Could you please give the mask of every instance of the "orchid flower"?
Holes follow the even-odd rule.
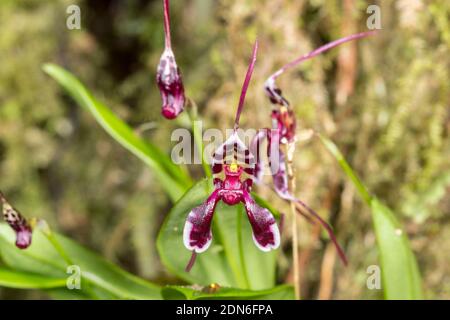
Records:
[[[160,59],[157,70],[157,75],[156,79],[160,92],[162,100],[162,115],[168,119],[174,119],[184,110],[185,100],[184,88],[180,71],[177,65],[174,54],[171,47],[170,20],[169,9],[169,0],[163,0],[164,14],[165,49]]]
[[[21,249],[25,249],[31,245],[32,239],[32,227],[28,222],[16,209],[11,206],[4,196],[0,190],[0,198],[3,208],[3,215],[4,219],[15,232],[16,234],[16,246]]]
[[[293,111],[287,99],[282,95],[282,91],[276,84],[276,79],[286,71],[306,60],[310,59],[324,52],[347,42],[373,35],[376,31],[355,34],[336,40],[318,48],[288,63],[269,77],[266,81],[264,87],[266,94],[273,105],[279,107],[273,109],[271,116],[272,120],[272,130],[267,130],[259,131],[252,141],[253,149],[261,144],[263,140],[267,138],[267,155],[269,159],[269,164],[272,168],[272,160],[274,156],[271,145],[275,140],[281,145],[295,143],[296,119]],[[301,212],[299,207],[305,210],[320,222],[322,226],[326,229],[339,254],[342,261],[347,265],[347,260],[343,251],[337,242],[331,227],[313,210],[300,200],[296,198],[289,192],[285,158],[283,151],[279,148],[276,155],[278,160],[278,166],[277,170],[272,170],[272,175],[275,192],[282,198],[288,201],[294,201],[297,205],[297,211]],[[254,183],[261,183],[262,172],[263,170],[261,158],[257,153],[254,178]]]
[[[213,154],[212,170],[214,174],[218,174],[224,169],[225,179],[214,178],[214,190],[203,204],[193,209],[189,214],[185,223],[183,234],[184,244],[186,248],[192,252],[192,256],[187,266],[186,271],[191,269],[195,261],[196,254],[206,251],[212,242],[211,224],[216,206],[219,201],[231,206],[243,203],[252,228],[254,243],[259,249],[266,252],[279,247],[280,243],[280,233],[275,219],[268,209],[258,206],[250,194],[253,180],[249,178],[242,181],[242,176],[244,172],[250,175],[254,174],[254,159],[250,151],[238,136],[239,120],[244,104],[245,97],[256,60],[258,45],[257,40],[253,48],[252,58],[249,65],[241,93],[236,115],[233,133]],[[234,155],[231,164],[225,161],[229,155]]]

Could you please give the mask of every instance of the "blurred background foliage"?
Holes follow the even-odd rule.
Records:
[[[381,292],[366,288],[367,266],[378,263],[374,234],[369,212],[323,146],[308,134],[310,129],[321,131],[332,138],[372,192],[393,209],[404,224],[420,266],[427,298],[450,299],[450,219],[450,86],[450,2],[443,0],[430,1],[288,0],[174,0],[171,5],[174,50],[183,75],[187,93],[199,106],[205,128],[229,128],[231,124],[252,41],[258,35],[260,51],[241,124],[243,128],[269,127],[270,106],[262,90],[264,79],[284,63],[325,43],[345,35],[366,30],[367,5],[380,5],[383,31],[376,37],[349,44],[308,62],[281,78],[279,84],[295,109],[299,119],[299,141],[296,162],[299,196],[333,224],[350,260],[349,268],[342,267],[332,246],[321,240],[319,227],[300,222],[302,287],[303,298],[381,298]],[[42,63],[55,62],[72,71],[103,101],[143,136],[170,152],[170,133],[178,124],[163,120],[160,114],[160,99],[155,80],[156,66],[163,49],[162,0],[21,0],[1,0],[0,8],[0,187],[25,215],[44,217],[55,229],[93,249],[132,272],[160,283],[176,282],[162,267],[155,249],[156,234],[171,203],[145,165],[112,140],[95,122],[91,116],[75,105],[41,69]],[[279,282],[291,282],[289,232],[286,228],[284,252],[279,259]],[[77,3],[81,8],[81,30],[67,30],[66,25],[66,7]],[[0,298],[39,298],[43,293],[0,288]],[[285,205],[263,188],[259,191],[281,209]],[[201,178],[201,166],[192,166],[193,174]]]

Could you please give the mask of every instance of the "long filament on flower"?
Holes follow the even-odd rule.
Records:
[[[239,103],[236,114],[234,129],[237,130],[239,126],[239,122],[245,99],[249,84],[254,68],[256,61],[257,52],[258,48],[258,41],[256,40],[254,44],[253,49],[252,55],[248,68],[245,79],[243,84],[239,101]]]
[[[335,246],[338,253],[341,259],[345,266],[347,266],[348,262],[348,261],[344,252],[340,246],[336,238],[332,229],[329,224],[325,221],[312,209],[299,199],[296,199],[297,204],[308,211],[313,217],[317,219],[320,223],[326,230],[331,240]],[[301,214],[301,212],[298,207],[297,212]]]
[[[377,33],[377,31],[370,31],[368,32],[364,32],[347,36],[329,43],[318,48],[308,53],[301,56],[285,65],[269,77],[269,79],[271,78],[274,80],[287,70],[299,64],[304,61],[312,58],[326,51],[345,43],[354,40],[362,38],[373,35]]]

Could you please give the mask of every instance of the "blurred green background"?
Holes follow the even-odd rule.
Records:
[[[443,0],[430,1],[286,0],[173,0],[171,4],[173,46],[189,98],[195,99],[206,128],[230,128],[253,40],[258,37],[261,48],[240,126],[247,128],[270,127],[270,106],[262,89],[264,81],[272,72],[297,56],[342,36],[366,30],[367,5],[380,5],[383,29],[378,36],[345,45],[306,63],[280,78],[279,84],[299,116],[299,140],[296,161],[298,196],[331,222],[350,260],[349,268],[342,267],[332,246],[319,240],[320,229],[300,222],[302,289],[303,298],[339,299],[380,298],[381,292],[366,288],[367,267],[378,263],[370,211],[356,195],[354,187],[342,174],[334,160],[315,138],[309,138],[308,129],[319,130],[332,138],[372,192],[394,210],[409,236],[421,270],[426,298],[450,299],[450,91],[450,2]],[[170,134],[178,125],[160,117],[160,99],[155,80],[156,66],[163,49],[162,0],[21,0],[1,0],[0,8],[0,188],[25,215],[45,218],[53,227],[134,273],[159,283],[171,283],[175,281],[161,265],[155,247],[155,236],[171,203],[145,165],[111,139],[87,112],[75,105],[41,69],[42,63],[53,62],[71,70],[104,102],[142,135],[170,153]],[[279,256],[279,282],[291,282],[289,232],[286,228],[284,253]],[[67,30],[65,9],[73,3],[81,7],[81,30]],[[0,288],[0,298],[46,298],[42,293]],[[259,191],[281,209],[285,205],[264,188]],[[201,165],[189,168],[200,178]]]

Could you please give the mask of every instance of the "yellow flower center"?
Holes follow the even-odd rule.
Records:
[[[229,170],[234,173],[236,173],[238,171],[238,167],[237,163],[233,163],[229,166]]]

